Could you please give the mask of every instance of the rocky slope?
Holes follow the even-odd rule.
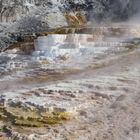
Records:
[[[75,10],[81,10],[86,11],[87,16],[93,16],[93,18],[103,18],[108,16],[108,14],[114,16],[112,15],[117,16],[121,18],[127,18],[137,10],[139,2],[138,0],[133,0],[135,1],[130,0],[124,1],[126,0],[113,0],[115,1],[107,0],[99,0],[101,1],[93,0],[87,0],[89,1],[79,0],[73,1],[69,0],[69,1],[62,0],[56,1],[58,0],[49,0],[51,1],[45,0],[18,0],[20,1],[14,0],[1,0],[0,2],[0,6],[1,22],[13,22],[24,17],[25,16],[43,16],[48,14],[46,13],[51,13],[47,10],[50,8],[52,13],[54,9],[56,11],[54,12],[59,12],[59,9],[61,12],[65,12]]]
[[[18,0],[1,0],[0,3],[0,48],[6,47],[13,43],[17,41],[17,39],[15,33],[20,32],[19,36],[24,33],[24,34],[37,32],[49,30],[49,29],[54,28],[66,26],[71,26],[87,24],[89,22],[113,21],[117,21],[129,19],[132,16],[137,12],[138,12],[140,3],[139,0],[113,0],[115,1],[109,0],[77,0],[73,1],[61,0],[57,1],[57,0]],[[82,17],[82,21],[81,23],[81,19]],[[14,33],[14,36],[13,35],[12,33]]]
[[[74,1],[68,0],[2,0],[0,2],[0,86],[0,139],[5,140],[82,140],[139,140],[140,134],[140,115],[139,111],[140,105],[140,94],[139,90],[140,86],[140,25],[135,22],[133,25],[128,19],[137,13],[140,4],[139,0],[76,0]],[[125,22],[117,22],[128,20]],[[117,23],[111,23],[116,21]]]

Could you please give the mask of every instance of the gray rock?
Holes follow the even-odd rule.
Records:
[[[0,3],[0,22],[4,24],[2,25],[1,23],[0,28],[0,32],[9,34],[7,35],[9,36],[4,36],[0,34],[0,49],[8,47],[10,43],[11,44],[16,41],[15,38],[9,37],[12,31],[13,32],[39,32],[48,30],[50,28],[55,28],[68,25],[67,21],[64,15],[64,13],[71,11],[79,11],[83,12],[86,17],[88,21],[93,21],[116,20],[122,20],[127,19],[137,12],[139,8],[139,4],[140,4],[139,0],[113,0],[115,1],[109,0],[77,0],[73,1],[61,0],[60,1],[54,0],[49,0],[51,1],[45,0],[1,0]]]

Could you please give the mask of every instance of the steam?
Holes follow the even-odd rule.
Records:
[[[140,22],[140,10],[139,12],[132,16],[128,21],[128,23],[133,24],[139,24]]]
[[[94,0],[93,4],[92,2],[92,7],[89,11],[88,18],[90,21],[116,21],[114,22],[119,21],[126,21],[133,17],[134,18],[135,18],[139,17],[140,9],[139,11],[140,1],[138,0],[101,0],[97,2],[98,1]]]

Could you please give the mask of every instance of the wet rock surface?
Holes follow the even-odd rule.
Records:
[[[44,140],[48,139],[53,140],[64,140],[69,139],[77,140],[81,139],[114,140],[124,140],[131,139],[138,140],[140,136],[139,130],[140,126],[139,103],[140,71],[139,58],[140,60],[139,37],[138,27],[132,28],[115,28],[97,28],[96,32],[86,33],[52,34],[47,35],[49,36],[40,36],[34,40],[35,39],[24,40],[8,49],[0,53],[0,89],[1,93],[0,100],[0,118],[1,138],[8,139],[29,139]],[[28,47],[27,42],[32,43],[32,47]],[[58,31],[66,32],[66,28],[62,29]],[[91,29],[95,31],[95,28],[89,28]],[[85,28],[77,30],[82,30]]]
[[[131,20],[126,23],[108,23],[108,21],[123,21],[131,18],[134,14],[139,12],[139,0],[90,0],[61,1],[51,0],[1,0],[0,3],[0,139],[5,140],[89,140],[139,140],[140,136],[140,115],[139,111],[140,105],[140,90],[139,92],[140,84],[140,28],[139,24],[132,23]]]

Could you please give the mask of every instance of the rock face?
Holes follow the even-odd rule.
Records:
[[[90,18],[96,19],[98,20],[108,16],[117,19],[115,18],[125,19],[127,18],[135,12],[137,11],[139,3],[140,3],[139,0],[113,0],[115,1],[109,0],[99,0],[101,1],[95,0],[77,0],[73,1],[61,0],[60,1],[54,0],[49,0],[51,1],[45,0],[1,0],[0,3],[0,21],[3,22],[13,22],[18,20],[25,16],[30,15],[31,17],[36,15],[37,16],[43,16],[48,14],[46,13],[53,13],[53,16],[55,15],[54,13],[62,13],[66,11],[72,11],[70,10],[79,11],[79,10],[86,11],[87,17],[91,20]]]
[[[84,25],[89,22],[87,21],[95,22],[99,22],[107,20],[108,21],[113,20],[126,20],[137,12],[138,12],[139,7],[140,3],[139,0],[99,0],[74,0],[76,1],[61,0],[57,1],[57,0],[6,0],[0,0],[0,39],[1,48],[8,47],[8,45],[12,43],[13,42],[17,41],[15,38],[11,37],[11,32],[20,32],[24,33],[29,32],[29,33],[46,31],[52,28],[62,27],[67,26],[79,26]],[[3,32],[4,34],[4,40],[1,36],[3,37]],[[12,42],[10,41],[8,40],[12,40]]]

